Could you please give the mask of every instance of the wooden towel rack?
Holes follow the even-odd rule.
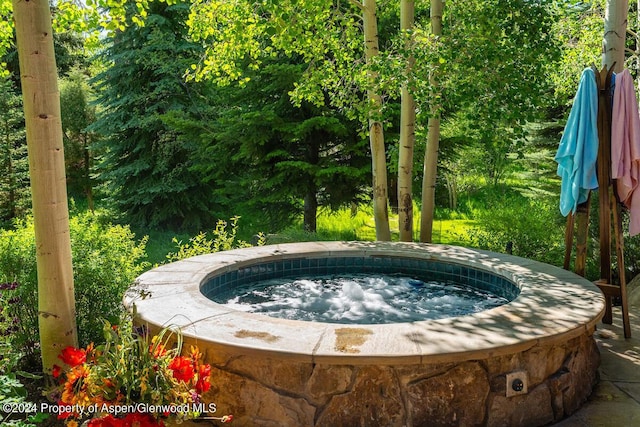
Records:
[[[612,102],[611,79],[615,63],[608,70],[606,66],[601,70],[592,67],[595,73],[598,91],[598,132],[599,144],[597,160],[599,215],[600,277],[595,283],[605,295],[606,307],[602,323],[613,324],[612,309],[614,298],[620,298],[624,333],[625,338],[631,338],[631,333],[628,310],[624,258],[624,244],[621,223],[621,212],[611,176],[611,108]],[[567,218],[567,222],[565,234],[565,247],[564,268],[569,270],[575,228],[576,242],[576,257],[574,267],[574,272],[584,277],[585,273],[590,207],[591,196],[587,201],[577,206],[575,214],[570,213]],[[612,236],[615,244],[617,267],[617,278],[618,284],[614,284],[611,261]]]

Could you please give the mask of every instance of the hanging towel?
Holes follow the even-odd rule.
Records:
[[[616,84],[613,98],[611,142],[611,157],[612,161],[611,168],[612,178],[616,180],[616,188],[619,199],[630,210],[630,221],[629,232],[632,237],[640,232],[640,191],[639,187],[640,177],[640,119],[634,86],[633,79],[628,70],[626,69],[616,75]]]
[[[598,188],[596,165],[598,149],[597,119],[598,99],[597,87],[594,70],[587,68],[582,73],[572,109],[563,133],[555,160],[558,164],[557,173],[562,178],[560,197],[560,212],[565,216],[576,211],[577,205],[586,201],[590,190]]]

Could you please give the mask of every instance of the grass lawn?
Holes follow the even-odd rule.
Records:
[[[468,242],[465,237],[468,230],[476,226],[476,222],[472,220],[462,219],[458,219],[454,220],[434,220],[433,225],[433,243],[439,243],[464,246],[468,244]]]
[[[286,230],[268,239],[268,243],[276,243],[315,240],[351,240],[372,241],[376,240],[374,219],[370,212],[360,212],[352,217],[347,211],[319,214],[318,223],[318,230],[316,234],[302,232],[299,228]],[[165,262],[167,254],[178,250],[176,244],[172,241],[174,237],[185,244],[192,236],[188,234],[178,234],[174,232],[153,230],[146,233],[149,237],[146,248],[147,256],[147,261],[154,265]],[[435,219],[433,225],[433,243],[438,243],[464,246],[468,244],[465,238],[467,231],[474,226],[475,221],[466,219],[449,219],[443,220]],[[390,215],[389,219],[393,241],[399,241],[398,220],[397,215]],[[414,217],[414,241],[419,241],[419,216]],[[140,239],[146,234],[139,231],[135,233]],[[242,230],[242,220],[238,226]]]

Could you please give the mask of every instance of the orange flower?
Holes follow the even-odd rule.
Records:
[[[58,356],[63,362],[71,367],[74,367],[84,363],[86,360],[86,352],[84,349],[80,349],[70,346],[69,346],[62,350],[61,354]]]
[[[190,355],[194,364],[198,364],[196,363],[202,358],[202,354],[196,346],[191,346],[190,351],[191,349],[191,351]]]
[[[151,344],[149,350],[153,357],[157,359],[165,355],[167,351],[163,344],[159,343],[154,343],[156,344]]]
[[[210,388],[210,378],[211,366],[208,364],[203,364],[198,367],[198,378],[195,387],[197,393],[201,394],[207,392]]]
[[[173,377],[179,380],[186,382],[190,381],[194,377],[194,373],[195,374],[191,359],[181,356],[177,356],[172,360],[168,366],[173,372]]]
[[[67,375],[67,380],[64,385],[64,389],[62,395],[62,400],[71,404],[82,403],[85,399],[87,386],[84,380],[88,377],[89,371],[83,364],[72,369]]]

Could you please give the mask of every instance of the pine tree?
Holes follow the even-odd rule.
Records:
[[[210,199],[208,190],[200,178],[190,170],[192,158],[191,145],[183,143],[176,132],[163,122],[162,117],[172,111],[185,111],[194,107],[192,98],[197,96],[196,85],[185,83],[183,75],[188,66],[197,60],[199,47],[185,39],[187,31],[183,23],[188,13],[188,5],[184,3],[169,6],[158,2],[151,5],[144,27],[132,25],[114,35],[102,59],[109,66],[96,77],[98,99],[103,109],[92,129],[104,136],[96,147],[104,153],[97,167],[111,190],[112,199],[126,216],[126,221],[134,225],[197,229],[210,218]]]
[[[217,89],[216,95],[208,98],[216,103],[211,106],[210,121],[173,119],[174,125],[183,127],[183,132],[200,136],[199,154],[196,167],[215,190],[216,198],[235,212],[260,219],[260,223],[253,226],[274,229],[290,225],[294,219],[302,217],[305,230],[315,232],[317,211],[322,206],[335,207],[357,201],[365,196],[370,179],[370,161],[367,155],[367,142],[358,132],[359,124],[346,118],[335,109],[315,106],[303,101],[300,106],[293,105],[289,94],[306,66],[279,57],[250,73],[250,78],[244,87]]]
[[[86,76],[82,71],[76,69],[71,71],[68,78],[62,79],[60,86],[60,94],[63,134],[65,146],[65,157],[68,192],[73,195],[82,194],[87,200],[89,209],[93,210],[94,206],[93,199],[93,180],[91,176],[91,169],[93,161],[93,155],[90,149],[96,138],[95,134],[88,131],[88,127],[95,121],[95,106],[90,106],[90,91]]]
[[[5,224],[22,215],[30,206],[28,159],[21,98],[15,90],[11,81],[3,79],[0,82],[0,168],[3,172],[0,176],[0,225]]]

